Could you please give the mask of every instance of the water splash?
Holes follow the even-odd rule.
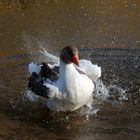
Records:
[[[54,63],[59,64],[59,58],[56,56],[49,53],[43,48],[42,47],[43,51],[38,51],[47,57],[49,61],[49,62],[53,62]]]
[[[50,56],[51,56],[51,54],[47,52],[46,50],[49,45],[49,44],[41,40],[41,41],[38,39],[34,37],[27,33],[23,32],[23,40],[25,49],[30,56],[31,60],[36,62],[40,62],[44,61],[49,62],[52,60]],[[44,53],[44,55],[40,54],[43,53]],[[48,54],[48,58],[47,56]],[[45,53],[46,52],[46,55]],[[57,57],[56,58],[57,60]]]
[[[103,83],[100,79],[96,81],[95,86],[95,91],[94,98],[96,98],[96,99],[104,101],[105,100],[109,97],[109,90]]]
[[[113,104],[117,102],[117,103],[122,104],[124,100],[125,101],[128,100],[127,94],[126,90],[116,85],[109,84],[111,85],[106,86],[101,79],[100,79],[96,81],[95,86],[96,84],[96,89],[94,93],[93,94],[93,99],[92,106],[93,107],[89,108],[88,107],[83,109],[80,113],[82,115],[93,116],[97,116],[98,113],[104,105],[104,104],[109,102]]]
[[[118,85],[110,85],[106,86],[103,82],[103,81],[99,79],[99,80],[96,81],[96,89],[94,93],[93,94],[93,100],[91,108],[85,107],[87,108],[83,108],[80,112],[80,115],[84,115],[84,116],[86,115],[88,119],[88,116],[97,116],[98,113],[106,102],[108,102],[108,101],[113,103],[117,101],[118,101],[118,103],[122,104],[124,100],[128,100],[126,90],[122,89],[123,88],[116,86]],[[25,93],[25,94],[24,98],[28,100],[30,102],[40,102],[45,105],[46,100],[45,99],[34,94],[32,91],[28,90]]]
[[[112,85],[108,87],[109,93],[109,99],[113,100],[117,100],[121,102],[125,100],[128,100],[127,94],[125,89],[121,89],[123,88],[116,86],[118,85]]]
[[[38,96],[35,94],[30,90],[26,90],[24,96],[24,101],[26,99],[30,101],[31,102],[37,102],[39,100],[39,96]]]

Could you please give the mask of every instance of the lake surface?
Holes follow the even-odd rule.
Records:
[[[9,140],[9,139],[14,140],[18,139],[23,140],[61,139],[72,140],[136,140],[140,140],[140,0],[123,0],[68,0],[27,0],[10,0],[4,1],[4,0],[0,2],[0,72],[1,76],[0,81],[0,139]],[[98,94],[94,97],[93,108],[92,110],[87,110],[83,108],[74,112],[70,112],[64,113],[48,112],[41,98],[37,101],[32,101],[27,98],[27,83],[28,77],[27,66],[32,61],[36,61],[38,62],[46,60],[39,52],[43,47],[48,51],[58,56],[60,49],[67,45],[76,45],[79,49],[80,58],[90,59],[94,63],[100,65],[102,68],[102,75],[97,84],[97,90]],[[110,95],[106,98],[106,93]]]

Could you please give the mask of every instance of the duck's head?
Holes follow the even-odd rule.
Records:
[[[79,66],[79,60],[78,53],[78,49],[76,47],[70,46],[66,46],[66,47],[62,49],[60,56],[61,61],[62,61],[67,64],[73,63]]]

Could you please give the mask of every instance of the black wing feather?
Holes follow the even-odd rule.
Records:
[[[31,90],[37,95],[47,98],[49,98],[48,95],[49,91],[50,92],[48,87],[47,87],[43,84],[45,79],[50,79],[48,80],[54,81],[58,79],[59,77],[58,70],[59,72],[59,67],[55,67],[52,69],[47,65],[49,64],[43,63],[42,62],[41,70],[40,74],[38,74],[34,72],[32,74],[29,78],[28,87]]]

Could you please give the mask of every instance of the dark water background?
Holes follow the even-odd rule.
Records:
[[[28,140],[57,139],[80,140],[136,140],[140,140],[140,1],[138,0],[0,0],[0,76],[1,74],[0,83],[0,139],[9,140]],[[116,88],[109,88],[110,92],[113,96],[106,101],[102,102],[98,105],[100,109],[96,115],[89,115],[89,119],[86,115],[80,115],[79,110],[71,113],[53,113],[47,112],[44,106],[41,102],[33,103],[25,99],[24,96],[27,86],[27,81],[28,77],[27,68],[28,63],[39,58],[38,52],[39,44],[42,44],[48,51],[57,52],[66,45],[75,45],[79,46],[80,56],[82,58],[88,58],[102,67],[102,75],[101,79],[106,86],[107,87],[118,87]],[[123,91],[128,100],[119,100],[121,91]],[[119,86],[121,90],[117,90]]]

